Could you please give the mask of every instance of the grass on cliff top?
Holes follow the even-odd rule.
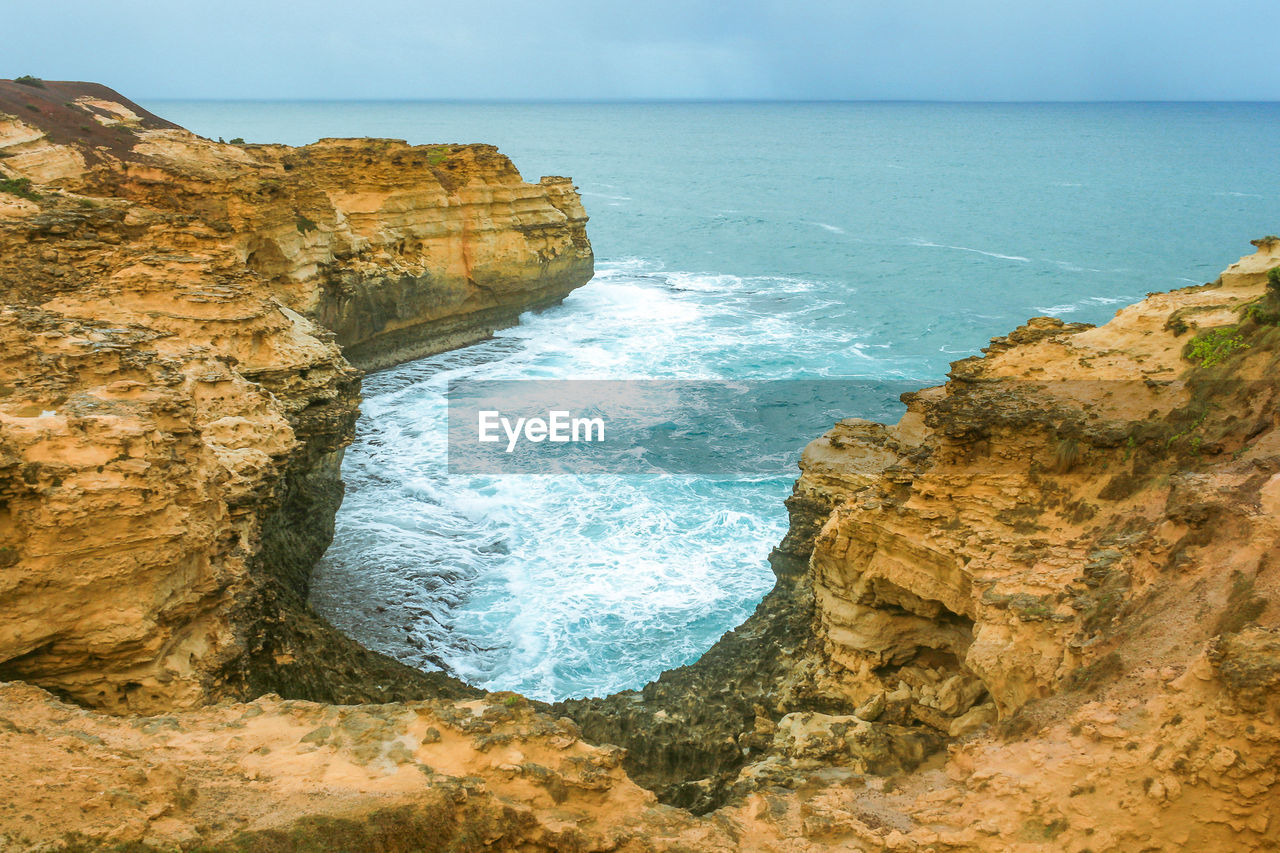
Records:
[[[13,79],[15,83],[35,88],[46,88],[42,79],[29,75],[23,75]]]
[[[1261,345],[1266,346],[1271,344],[1271,327],[1280,326],[1280,266],[1268,271],[1266,289],[1263,295],[1246,305],[1241,312],[1241,321],[1238,325],[1213,328],[1199,332],[1187,345],[1183,356],[1202,368],[1209,368],[1224,363],[1237,353]]]
[[[27,178],[6,178],[0,180],[0,192],[8,193],[29,200],[35,201],[40,199],[40,195],[31,188],[31,180]]]
[[[1189,342],[1184,354],[1186,358],[1202,367],[1209,367],[1222,363],[1233,354],[1249,347],[1238,327],[1232,326],[1209,329],[1199,334]]]

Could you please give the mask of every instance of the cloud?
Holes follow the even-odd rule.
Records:
[[[1017,100],[1108,99],[1280,99],[1280,81],[1270,52],[1243,44],[1272,11],[1259,0],[1226,0],[1215,5],[1147,0],[1080,0],[1069,5],[1006,0],[858,0],[794,2],[744,0],[732,6],[707,0],[652,0],[646,3],[573,0],[479,0],[463,4],[416,0],[315,1],[304,4],[235,0],[218,3],[54,0],[12,6],[5,11],[8,32],[3,74],[99,80],[137,97],[275,98],[777,98]]]

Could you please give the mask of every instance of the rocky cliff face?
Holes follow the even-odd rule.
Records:
[[[956,363],[948,384],[909,396],[907,414],[893,426],[846,420],[807,448],[790,507],[793,527],[774,557],[779,583],[752,617],[699,661],[637,691],[546,709],[510,695],[352,706],[264,698],[154,716],[111,716],[64,704],[33,685],[0,687],[0,749],[20,759],[0,767],[0,791],[23,808],[0,811],[0,839],[17,849],[131,844],[140,851],[178,845],[261,851],[338,843],[354,849],[1026,851],[1273,850],[1280,844],[1273,808],[1280,799],[1280,635],[1276,607],[1280,545],[1280,434],[1276,433],[1280,323],[1279,241],[1267,243],[1210,285],[1151,296],[1098,329],[1041,318],[992,343],[985,357]],[[136,385],[105,385],[52,411],[7,414],[6,425],[75,416],[30,445],[80,466],[59,482],[13,473],[44,507],[84,506],[74,525],[99,525],[92,485],[150,476],[142,463],[171,465],[187,433],[124,432],[128,418],[176,418],[188,374],[132,354],[139,343],[108,345],[99,326],[29,325],[31,346],[13,346],[9,357],[95,364],[105,377],[125,370]],[[145,483],[165,498],[164,512],[218,530],[219,512],[155,476]],[[228,480],[226,513],[233,518],[250,495]],[[139,520],[148,517],[142,494],[119,490]],[[92,528],[118,549],[119,526]],[[41,653],[69,655],[73,647],[51,644]],[[229,438],[208,454],[236,451]],[[303,636],[294,649],[324,648]],[[119,641],[146,644],[148,631]]]
[[[201,139],[149,113],[103,86],[48,82],[41,88],[0,81],[0,124],[0,148],[6,178],[31,181],[79,199],[108,198],[131,203],[134,213],[161,212],[210,229],[221,262],[229,268],[243,267],[279,301],[333,332],[349,361],[359,368],[374,369],[473,342],[514,321],[520,312],[554,303],[591,278],[594,258],[585,231],[587,216],[569,178],[545,177],[537,184],[525,183],[511,162],[489,145],[410,146],[400,140],[327,139],[299,148],[274,145],[225,145]],[[33,199],[9,198],[8,209],[32,212]]]
[[[509,161],[489,146],[414,147],[390,140],[327,140],[301,149],[215,144],[177,128],[100,86],[52,83],[40,87],[0,82],[0,187],[0,500],[0,676],[30,680],[90,706],[119,711],[186,707],[223,695],[256,695],[268,689],[310,698],[359,701],[468,690],[367,652],[318,620],[305,605],[310,568],[327,547],[341,493],[339,463],[355,421],[360,376],[348,360],[369,368],[469,342],[513,321],[520,311],[552,303],[591,277],[592,259],[582,208],[567,178],[526,185]]]
[[[562,705],[588,735],[627,746],[626,769],[665,800],[750,824],[760,816],[776,835],[866,850],[1001,850],[1274,849],[1280,836],[1269,811],[1279,800],[1280,724],[1273,693],[1280,668],[1279,542],[1280,437],[1277,433],[1280,285],[1280,241],[1271,240],[1208,285],[1152,296],[1098,328],[1040,317],[990,345],[985,356],[955,363],[948,384],[907,396],[908,413],[894,426],[847,420],[806,448],[791,500],[791,530],[774,558],[780,581],[751,619],[699,661],[635,692]]]

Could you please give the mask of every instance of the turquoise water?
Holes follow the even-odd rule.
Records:
[[[692,660],[749,613],[772,581],[764,558],[785,529],[786,480],[723,482],[684,476],[560,478],[448,476],[444,465],[443,389],[449,380],[472,378],[880,378],[936,384],[953,361],[1036,314],[1097,323],[1146,293],[1208,280],[1249,248],[1248,239],[1280,230],[1280,105],[1217,104],[979,105],[929,104],[655,104],[227,103],[157,102],[146,106],[204,135],[301,144],[322,136],[389,136],[420,143],[485,141],[499,145],[527,177],[570,173],[581,188],[599,264],[596,279],[558,306],[479,346],[369,376],[359,434],[343,468],[348,490],[334,545],[316,572],[314,602],[334,622],[369,644],[422,667],[444,667],[482,686],[520,690],[540,698],[599,694],[640,685],[666,668]]]

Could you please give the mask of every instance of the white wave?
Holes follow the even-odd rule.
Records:
[[[1016,256],[990,252],[974,248],[944,244],[939,244],[922,240],[913,240],[912,245],[923,247],[942,248],[968,252],[999,259],[1021,262],[1029,262],[1029,258],[1021,256]]]
[[[843,228],[825,223],[819,222],[813,222],[812,224],[829,232],[839,234],[844,234],[847,232]]]
[[[1084,272],[1101,273],[1105,271],[1100,269],[1080,266],[1069,261],[1055,260],[1051,262],[1063,269],[1072,272]]]
[[[1215,193],[1216,196],[1234,197],[1257,198],[1259,199],[1266,198],[1262,195],[1253,193],[1249,193],[1230,191],[1223,192],[1219,192]]]
[[[1136,297],[1095,295],[1084,298],[1076,302],[1047,306],[1037,306],[1034,310],[1050,315],[1055,315],[1076,312],[1080,310],[1096,306],[1126,304],[1135,301]]]
[[[677,290],[703,292],[721,292],[739,289],[743,286],[744,282],[742,278],[734,275],[725,275],[701,274],[681,272],[675,272],[667,275],[666,280],[669,286]]]
[[[660,270],[662,265],[648,259],[632,256],[625,256],[620,258],[597,261],[595,274],[596,278],[637,273],[652,270]]]
[[[580,195],[601,198],[619,202],[632,200],[632,197],[594,192],[584,190],[580,190]]]
[[[333,545],[315,573],[312,600],[335,624],[373,647],[421,668],[443,668],[486,688],[519,690],[540,699],[599,694],[641,685],[663,670],[694,660],[724,631],[744,619],[774,579],[765,559],[786,528],[781,502],[791,483],[777,480],[725,484],[672,476],[556,478],[448,475],[446,465],[444,390],[451,380],[469,378],[784,378],[788,376],[894,375],[884,344],[864,341],[843,325],[820,322],[833,303],[813,296],[816,283],[799,278],[664,271],[661,264],[642,258],[620,258],[600,263],[595,279],[556,307],[523,317],[521,323],[474,347],[408,364],[371,375],[355,444],[348,449],[343,469],[348,485]]]

